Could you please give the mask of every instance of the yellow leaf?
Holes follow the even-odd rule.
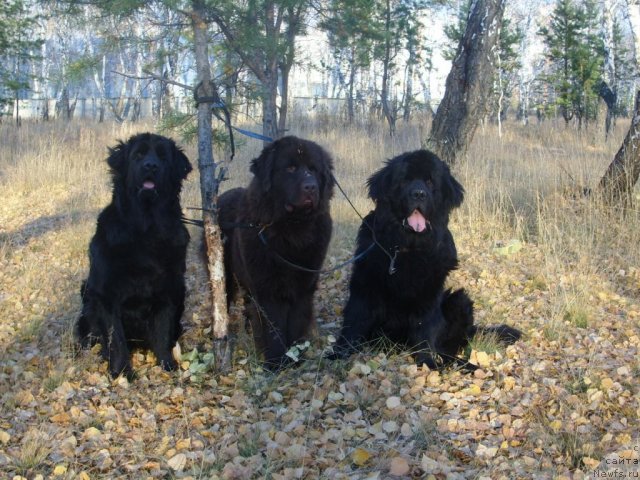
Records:
[[[472,384],[467,388],[461,391],[464,395],[469,395],[476,396],[481,394],[481,387],[476,384]]]
[[[64,475],[67,471],[67,467],[64,465],[58,465],[54,468],[53,475],[56,476],[60,476]]]
[[[182,439],[176,442],[176,449],[178,450],[182,450],[189,449],[191,446],[191,440],[192,439],[188,438],[186,439]]]
[[[600,464],[600,460],[595,459],[588,457],[582,457],[582,462],[588,467],[593,470],[595,470]]]
[[[60,424],[64,424],[69,423],[71,419],[69,414],[65,412],[60,413],[52,416],[50,419],[52,422]]]
[[[609,377],[605,378],[601,381],[601,386],[604,388],[602,389],[608,390],[612,388],[614,384],[614,383],[611,378],[607,378]]]
[[[390,469],[389,474],[395,476],[404,476],[408,474],[410,470],[409,464],[408,464],[407,460],[402,457],[394,457],[391,461]]]
[[[360,448],[356,448],[352,454],[351,459],[352,457],[352,462],[356,465],[360,467],[364,466],[370,458],[371,454],[367,450]]]
[[[172,470],[180,472],[180,471],[184,470],[187,460],[187,456],[183,453],[178,453],[167,461],[167,463]]]
[[[559,431],[562,426],[562,422],[559,420],[555,420],[550,423],[550,425],[551,429],[557,432],[558,431]]]
[[[514,388],[515,384],[515,379],[512,377],[508,376],[506,377],[505,377],[503,381],[504,383],[504,388],[507,392],[508,391]]]
[[[476,357],[477,365],[484,368],[490,366],[491,360],[489,356],[486,352],[482,351],[480,351],[476,353]]]

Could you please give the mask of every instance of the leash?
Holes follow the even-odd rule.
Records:
[[[271,248],[264,234],[264,230],[270,226],[250,223],[230,223],[219,226],[226,228],[259,228],[258,236],[261,241],[271,252],[278,260],[294,269],[310,273],[326,274],[331,273],[359,260],[364,257],[376,246],[389,258],[390,262],[388,271],[389,275],[393,275],[397,270],[395,265],[398,253],[400,250],[397,246],[392,254],[377,240],[374,227],[372,227],[359,212],[342,187],[333,174],[331,174],[332,179],[339,190],[366,227],[371,232],[372,238],[372,243],[365,250],[358,254],[330,269],[311,269],[294,263],[281,256]],[[205,226],[203,221],[182,216],[182,222],[188,225],[192,225],[202,228]],[[205,209],[194,207],[187,207],[188,209],[197,210],[203,210]],[[376,219],[374,216],[374,226]]]
[[[262,243],[271,250],[272,254],[291,267],[303,271],[311,273],[330,273],[358,260],[370,252],[374,245],[378,246],[390,261],[388,272],[392,276],[397,270],[395,264],[399,250],[398,246],[395,249],[393,255],[377,240],[374,227],[369,224],[355,206],[332,172],[331,177],[334,183],[352,209],[371,233],[372,237],[372,244],[359,254],[329,270],[319,270],[311,269],[301,266],[289,261],[271,249],[263,234],[264,229],[268,226],[249,224],[235,224],[224,225],[228,228],[261,228],[258,235]],[[231,124],[229,111],[224,103],[220,98],[214,88],[214,97],[202,97],[198,98],[197,94],[193,94],[197,103],[211,103],[212,111],[217,118],[227,126],[229,133],[231,145],[231,159],[233,159],[235,152],[235,144],[232,131],[235,130],[242,134],[251,138],[262,140],[266,142],[271,142],[274,140],[269,137],[236,127]],[[204,227],[204,221],[190,218],[183,216],[180,218],[184,224],[196,226],[202,228]],[[214,108],[222,108],[225,118],[221,118],[215,111]],[[186,207],[195,210],[205,210],[201,208]],[[376,218],[374,216],[374,226]]]
[[[268,227],[262,227],[258,234],[259,238],[265,247],[279,260],[283,263],[294,269],[309,273],[328,274],[341,269],[349,264],[354,263],[368,254],[371,249],[376,245],[373,243],[362,252],[341,263],[330,269],[311,269],[294,263],[283,257],[272,249],[264,235],[264,231]]]
[[[395,264],[399,250],[397,246],[392,256],[387,249],[381,244],[377,240],[374,228],[370,226],[351,201],[344,190],[339,183],[332,173],[332,178],[334,182],[351,207],[356,213],[361,220],[363,224],[368,228],[372,235],[373,244],[377,245],[390,259],[390,265],[388,271],[389,275],[393,275],[396,271]],[[376,218],[374,215],[374,227],[375,225]]]

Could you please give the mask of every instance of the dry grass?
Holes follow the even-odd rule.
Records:
[[[637,430],[638,386],[628,381],[625,366],[637,377],[637,339],[640,329],[640,217],[637,210],[620,211],[581,196],[582,187],[594,187],[622,140],[628,123],[621,121],[607,143],[597,129],[579,133],[550,122],[539,125],[508,124],[501,139],[492,124],[479,129],[472,147],[453,169],[466,190],[466,200],[451,220],[462,263],[450,283],[469,289],[480,323],[512,323],[525,331],[526,339],[506,351],[479,337],[471,347],[486,352],[495,372],[484,380],[452,372],[437,376],[417,369],[406,354],[378,355],[369,351],[350,362],[327,364],[319,359],[327,333],[338,324],[346,293],[346,271],[321,280],[316,314],[321,320],[320,338],[308,355],[308,364],[276,377],[265,377],[252,359],[250,341],[241,342],[240,355],[247,356],[231,376],[219,379],[207,374],[196,383],[184,376],[163,376],[142,353],[133,357],[142,378],[132,387],[108,380],[95,352],[78,354],[70,330],[79,309],[78,287],[88,268],[86,250],[98,212],[110,199],[106,146],[155,126],[78,123],[24,123],[21,129],[0,123],[0,362],[0,469],[17,475],[52,474],[54,465],[63,464],[69,468],[68,478],[87,470],[92,478],[156,476],[180,476],[166,465],[182,451],[177,440],[190,439],[189,471],[197,479],[227,473],[277,474],[311,468],[308,478],[342,478],[355,468],[349,457],[357,446],[380,454],[359,472],[384,470],[393,454],[410,458],[413,475],[434,460],[451,463],[451,471],[497,479],[512,467],[522,479],[583,468],[600,452],[578,446],[583,435],[593,444],[603,439],[602,453],[618,447],[617,438],[602,437],[610,424],[627,425],[629,433]],[[389,139],[385,125],[376,123],[360,128],[292,118],[291,133],[317,141],[333,154],[337,179],[363,216],[372,206],[364,187],[366,178],[392,156],[421,146],[428,130],[427,124],[401,125],[396,139]],[[197,253],[198,233],[194,230],[188,261],[188,291],[183,352],[210,350],[206,286]],[[359,218],[338,190],[331,205],[335,228],[328,262],[337,262],[351,256]],[[222,189],[247,183],[249,165],[262,146],[257,140],[244,140]],[[472,425],[495,422],[495,415],[516,410],[513,428],[507,425],[499,432],[456,430],[458,421]],[[195,170],[184,187],[183,207],[199,207],[198,175]],[[514,239],[523,243],[522,251],[503,257],[493,247]],[[275,441],[302,442],[306,449],[281,456]],[[403,398],[404,411],[387,410],[384,399],[393,395]],[[66,423],[59,418],[71,405],[79,407],[80,420]],[[480,446],[500,445],[496,456],[473,456]],[[469,401],[471,380],[489,392]],[[109,436],[108,447],[87,438],[96,433]],[[390,422],[387,442],[381,442],[380,422]],[[78,448],[67,445],[76,428]],[[196,166],[195,147],[184,148]],[[354,417],[350,424],[341,420],[345,412]],[[612,384],[604,398],[595,394]]]

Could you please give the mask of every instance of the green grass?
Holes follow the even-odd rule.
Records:
[[[578,328],[586,328],[589,326],[590,320],[588,312],[583,308],[577,305],[571,305],[566,308],[563,315],[563,320],[570,323]]]

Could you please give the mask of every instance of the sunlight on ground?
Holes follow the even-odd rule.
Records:
[[[453,171],[467,190],[465,203],[453,216],[451,226],[460,254],[460,266],[449,283],[470,290],[479,324],[508,323],[524,330],[525,338],[505,351],[486,340],[474,343],[471,358],[482,368],[472,376],[453,371],[438,373],[417,367],[406,353],[370,351],[331,365],[320,359],[330,333],[335,333],[346,296],[348,269],[323,277],[315,302],[320,332],[301,366],[273,376],[260,371],[248,339],[241,340],[234,371],[223,378],[206,371],[205,355],[211,350],[209,308],[206,279],[198,252],[200,232],[193,227],[188,259],[186,332],[180,343],[185,356],[180,374],[163,373],[146,352],[134,353],[135,382],[111,381],[95,352],[78,352],[70,333],[80,305],[79,286],[88,269],[87,250],[97,214],[110,200],[110,180],[105,161],[108,146],[137,132],[154,129],[152,125],[24,123],[22,128],[0,124],[0,461],[0,476],[79,478],[379,478],[387,478],[390,471],[418,479],[431,472],[438,478],[574,478],[593,474],[603,458],[637,458],[640,405],[637,378],[640,373],[640,216],[637,210],[620,211],[581,195],[583,187],[594,187],[619,146],[628,124],[622,120],[607,143],[599,128],[578,132],[552,122],[535,125],[506,124],[502,139],[491,124],[479,129],[474,144]],[[317,141],[332,153],[339,182],[363,216],[373,207],[363,186],[366,178],[392,156],[421,146],[429,126],[418,123],[400,126],[398,137],[390,140],[382,123],[359,128],[294,121],[292,133]],[[327,262],[333,264],[350,257],[360,219],[337,189],[332,204],[334,235]],[[260,153],[261,143],[249,139],[239,151],[223,189],[247,183],[249,161]],[[198,218],[199,192],[195,170],[184,187],[182,203],[187,216]],[[196,166],[194,145],[184,147]]]

